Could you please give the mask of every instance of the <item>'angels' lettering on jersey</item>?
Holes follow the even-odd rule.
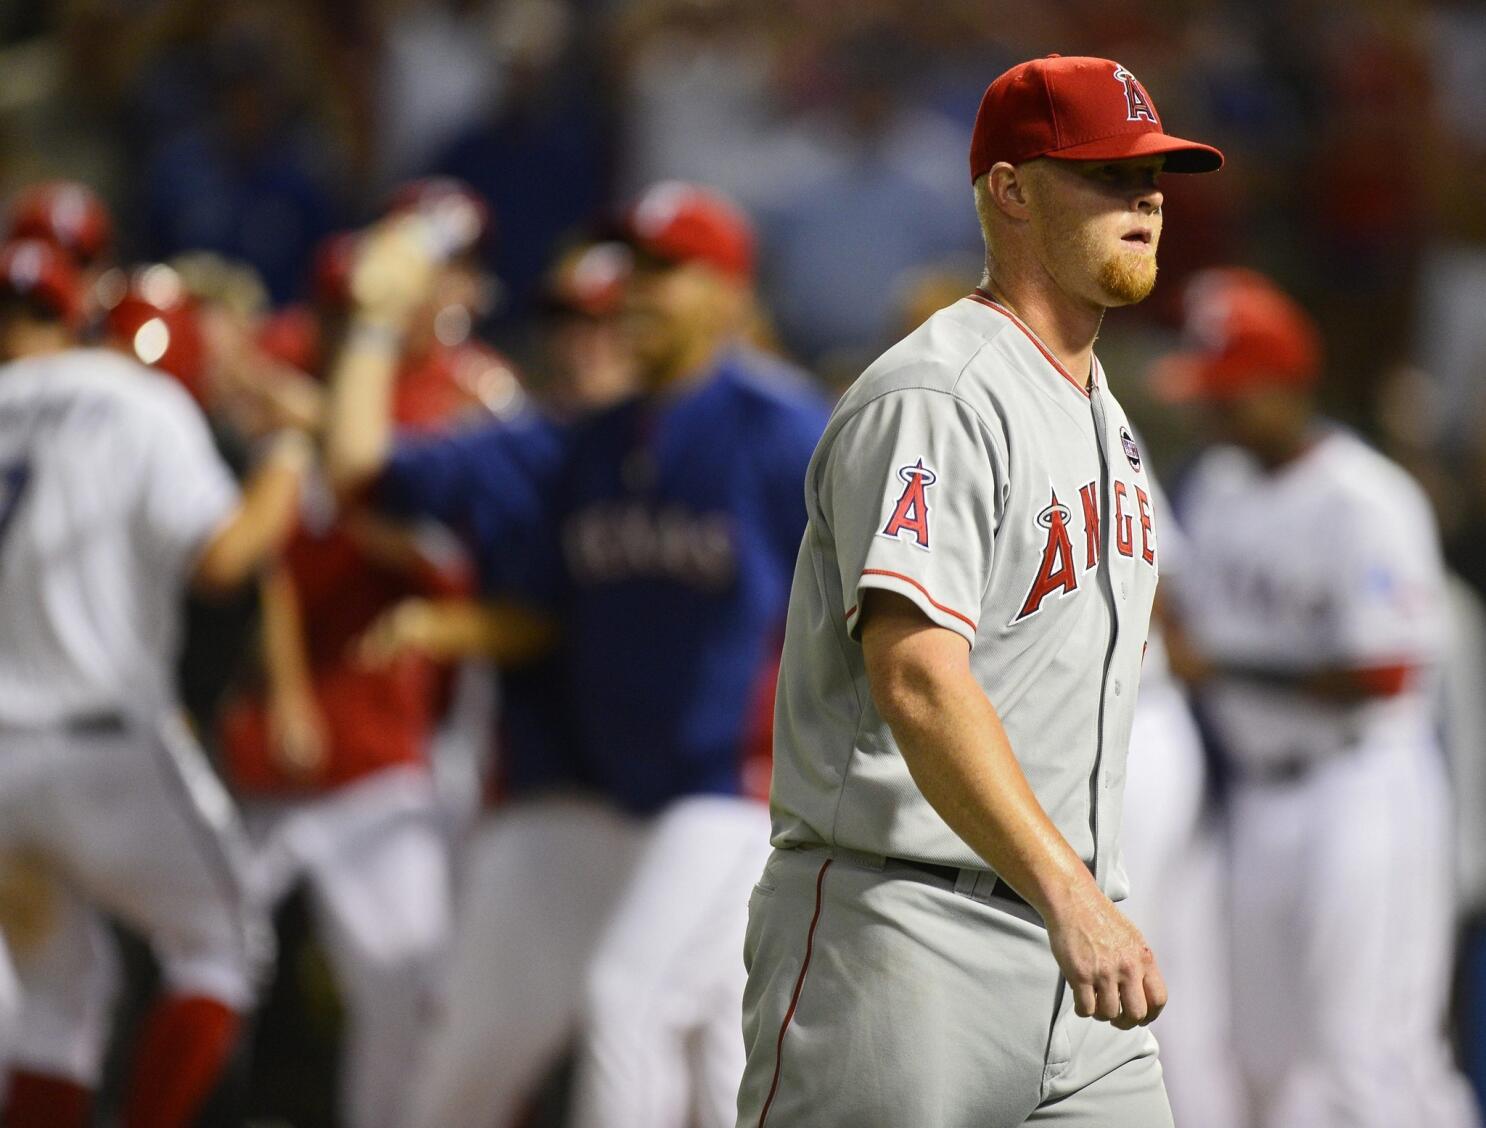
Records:
[[[1082,570],[1076,566],[1071,527],[1074,517],[1073,511],[1059,500],[1056,488],[1051,489],[1050,502],[1034,519],[1037,526],[1046,531],[1046,540],[1037,572],[1013,624],[1035,615],[1049,596],[1070,594],[1078,589],[1081,573],[1086,574],[1098,566],[1101,528],[1097,481],[1090,481],[1079,487],[1085,550]],[[1127,511],[1128,493],[1125,481],[1114,479],[1116,550],[1127,559],[1134,556],[1134,515]],[[1156,546],[1151,500],[1144,488],[1136,485],[1134,489],[1141,534],[1141,559],[1154,568]]]

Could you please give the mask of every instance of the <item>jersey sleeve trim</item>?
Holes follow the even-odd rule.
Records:
[[[936,600],[920,582],[906,575],[889,570],[868,568],[863,570],[857,589],[874,588],[891,591],[905,596],[915,603],[930,620],[965,637],[973,648],[977,627],[976,620]],[[846,612],[849,633],[855,635],[860,607],[860,601]]]

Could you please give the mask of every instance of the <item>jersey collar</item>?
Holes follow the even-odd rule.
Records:
[[[995,311],[1010,320],[1038,350],[1054,370],[1086,399],[1090,398],[1091,388],[1098,385],[1100,377],[1100,368],[1097,360],[1092,362],[1090,384],[1088,388],[1070,373],[1033,331],[1014,313],[978,287],[969,295],[970,299]]]

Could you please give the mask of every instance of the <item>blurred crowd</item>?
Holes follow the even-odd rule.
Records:
[[[419,214],[443,242],[441,267],[399,330],[402,368],[392,414],[402,431],[437,434],[470,423],[516,426],[533,401],[568,417],[626,396],[637,366],[612,332],[630,247],[613,240],[623,205],[659,181],[711,184],[749,214],[758,242],[747,334],[756,346],[808,369],[829,398],[903,332],[977,283],[982,255],[964,159],[983,86],[1011,63],[1050,51],[1118,57],[1158,94],[1168,130],[1217,140],[1229,158],[1223,175],[1170,181],[1156,296],[1110,318],[1098,350],[1163,472],[1172,477],[1196,446],[1186,419],[1145,390],[1153,360],[1178,338],[1182,282],[1206,266],[1243,263],[1277,277],[1315,314],[1327,342],[1323,398],[1330,413],[1359,428],[1420,479],[1434,504],[1452,569],[1486,597],[1486,317],[1486,12],[1471,2],[1153,1],[1147,4],[760,0],[273,0],[231,6],[206,0],[15,0],[0,7],[0,192],[14,221],[27,207],[75,209],[79,292],[89,293],[95,332],[183,381],[210,415],[227,461],[241,471],[278,427],[322,429],[349,318],[367,299],[354,288],[368,228],[389,244],[388,217]],[[445,833],[457,840],[506,789],[499,683],[486,668],[541,642],[545,626],[508,607],[495,620],[441,618],[439,604],[498,586],[452,537],[412,540],[373,521],[333,519],[335,488],[306,488],[302,524],[282,565],[237,600],[193,603],[181,676],[183,696],[209,753],[261,821],[283,829],[285,781],[316,776],[336,725],[359,726],[379,769],[402,762],[408,741],[429,744]],[[331,1123],[335,1054],[357,1034],[336,996],[395,992],[386,979],[348,987],[325,968],[325,917],[292,898],[279,908],[280,958],[228,1109],[297,1124]],[[302,708],[270,681],[326,647],[360,653],[345,719]],[[1457,994],[1462,1057],[1486,1080],[1486,959],[1467,928]],[[1458,781],[1465,917],[1486,915],[1486,848],[1468,824],[1486,805],[1486,772]],[[555,1122],[565,1089],[561,1075],[524,1101],[529,1124]],[[309,616],[308,653],[273,651]],[[351,587],[365,616],[336,618]],[[286,860],[278,896],[304,875]]]

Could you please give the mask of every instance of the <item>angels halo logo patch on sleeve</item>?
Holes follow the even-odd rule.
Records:
[[[901,534],[908,533],[913,543],[925,550],[930,549],[929,512],[926,491],[937,482],[937,473],[919,458],[915,464],[899,467],[897,477],[906,484],[895,504],[886,524],[878,535],[901,540]]]
[[[1140,472],[1142,468],[1142,458],[1137,445],[1128,427],[1122,425],[1119,432],[1124,452],[1131,466],[1136,472]]]

